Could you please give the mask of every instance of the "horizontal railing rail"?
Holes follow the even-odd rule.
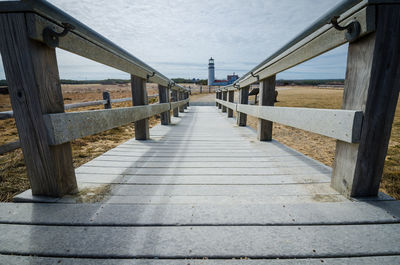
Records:
[[[326,136],[350,143],[358,143],[360,139],[363,115],[362,111],[331,109],[294,108],[288,107],[279,107],[259,106],[233,103],[217,99],[216,102],[234,111],[247,114],[261,119],[279,123],[285,125],[311,132]]]
[[[130,107],[102,110],[85,111],[62,113],[48,114],[44,116],[49,139],[50,145],[57,145],[90,135],[98,133],[133,122],[145,119],[164,112],[172,110],[177,107],[186,105],[189,101],[189,99],[185,99],[177,102],[169,103],[164,103]]]
[[[67,110],[92,106],[96,106],[103,105],[107,104],[109,102],[106,100],[97,100],[95,101],[79,102],[75,103],[67,104],[64,105],[64,109]],[[0,112],[0,120],[9,119],[15,117],[13,116],[13,112],[12,110],[10,111],[6,111]],[[128,98],[112,99],[109,101],[112,103],[117,103],[130,102],[132,101],[132,97],[126,97]],[[154,94],[156,95],[151,95],[147,97],[149,98],[157,98],[159,94]]]
[[[268,141],[272,139],[273,122],[275,122],[337,139],[331,186],[346,196],[377,196],[384,166],[395,111],[399,94],[400,50],[400,0],[345,0],[322,16],[318,20],[292,40],[237,80],[231,85],[216,89],[216,105],[224,112],[228,112],[228,117],[232,117],[235,110],[238,126],[246,126],[248,115],[257,117],[257,138],[261,141]],[[275,99],[276,74],[329,51],[345,43],[349,43],[347,58],[347,65],[343,96],[342,109],[325,109],[274,107]],[[250,85],[259,83],[259,91],[251,93],[259,97],[258,106],[248,105]],[[235,90],[240,94],[238,104],[233,103]]]

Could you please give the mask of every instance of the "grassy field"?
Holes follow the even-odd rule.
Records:
[[[335,153],[335,140],[330,138],[307,132],[278,124],[274,124],[273,138],[329,166],[332,165]],[[95,135],[76,140],[72,142],[74,166],[77,167],[89,161],[134,136],[134,126],[130,124]],[[285,87],[285,90],[280,90],[276,106],[309,107],[314,108],[340,108],[343,94],[343,90],[327,89],[319,89],[315,87]],[[29,182],[26,176],[22,153],[20,149],[0,156],[0,201],[10,201],[14,195],[29,188]],[[381,189],[384,192],[400,200],[400,105],[398,104],[387,155]],[[112,98],[130,97],[130,89],[129,85],[104,86],[100,85],[65,85],[63,91],[65,104],[77,102],[101,99],[101,91],[109,90]],[[18,139],[17,131],[13,119],[0,121],[0,145]],[[0,112],[11,108],[8,95],[0,95]],[[212,100],[216,95],[192,95],[192,100],[206,97]],[[254,117],[248,117],[248,126],[256,127],[257,121]],[[150,86],[148,90],[150,95],[157,93],[156,87]],[[151,120],[151,127],[159,122],[159,118],[154,116]],[[129,106],[130,103],[113,104],[113,107],[124,106]],[[95,107],[81,108],[86,110],[101,109],[102,106]]]

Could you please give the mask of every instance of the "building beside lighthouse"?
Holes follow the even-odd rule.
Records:
[[[216,80],[215,77],[215,67],[214,60],[212,57],[209,59],[208,70],[208,86],[223,86],[231,84],[239,78],[239,76],[234,73],[232,75],[228,75],[226,79],[224,80]]]

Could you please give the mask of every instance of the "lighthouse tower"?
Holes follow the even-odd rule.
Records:
[[[209,59],[208,70],[208,86],[214,85],[213,84],[215,80],[215,71],[214,64],[214,60],[212,57]]]

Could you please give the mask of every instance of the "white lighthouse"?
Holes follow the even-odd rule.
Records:
[[[208,86],[214,85],[213,84],[215,80],[215,74],[214,59],[212,57],[209,59],[208,70]]]

